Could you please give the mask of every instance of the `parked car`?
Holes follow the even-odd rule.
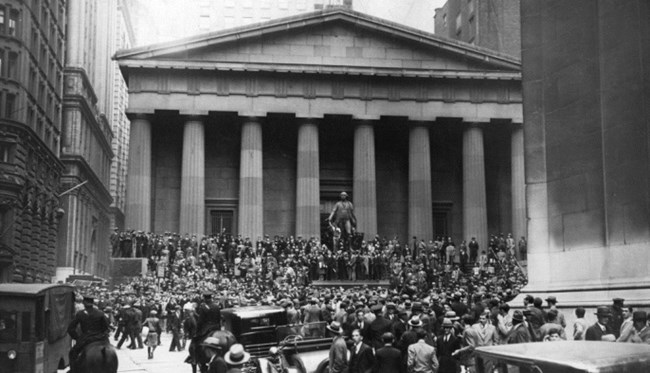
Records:
[[[253,357],[251,366],[247,367],[248,371],[254,370],[264,373],[274,373],[269,371],[268,357],[269,351],[272,347],[277,347],[282,355],[282,359],[290,372],[303,373],[326,373],[327,360],[332,339],[326,336],[326,323],[322,322],[316,323],[288,325],[285,308],[275,306],[250,306],[223,309],[221,313],[223,329],[230,331],[235,335],[237,342],[243,344],[246,350]]]
[[[621,343],[594,341],[558,341],[502,345],[476,348],[476,369],[478,373],[493,373],[492,371],[488,372],[487,367],[491,366],[499,368],[499,373],[628,373],[650,372],[650,345],[644,344]]]

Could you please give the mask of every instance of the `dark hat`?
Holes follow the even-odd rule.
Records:
[[[371,311],[374,313],[377,313],[382,311],[383,307],[380,305],[375,305],[371,307]]]
[[[242,344],[237,343],[231,346],[228,352],[225,354],[224,359],[228,364],[233,365],[241,365],[247,362],[250,358],[250,354],[245,351]]]
[[[443,320],[442,327],[444,328],[449,327],[453,327],[453,324],[451,320],[447,318],[444,318]]]
[[[554,296],[549,296],[545,299],[546,301],[546,302],[555,304],[556,302],[557,304],[557,298]]]
[[[218,338],[214,337],[207,337],[201,344],[202,346],[214,349],[219,349],[223,348],[223,345],[219,342],[221,342]]]
[[[423,309],[422,303],[420,302],[414,302],[412,305],[412,311],[422,311]]]
[[[338,334],[340,334],[342,330],[340,322],[336,321],[332,321],[329,325],[326,326],[327,329],[332,332]]]
[[[620,303],[621,305],[624,301],[624,299],[619,297],[615,297],[617,298],[613,298],[613,302],[616,303]]]
[[[611,311],[609,307],[604,306],[600,306],[597,308],[597,312],[595,314],[598,316],[607,316],[607,317],[611,316]]]
[[[515,310],[513,313],[512,318],[513,321],[518,321],[523,322],[524,320],[524,316],[523,312],[519,310]]]
[[[456,321],[460,319],[457,315],[455,311],[447,311],[444,316],[444,317],[449,319],[451,321]]]
[[[83,298],[83,302],[88,302],[93,303],[94,301],[94,297],[90,295],[84,295]]]
[[[204,292],[203,295],[204,298],[210,298],[212,297],[212,293],[210,292]]]

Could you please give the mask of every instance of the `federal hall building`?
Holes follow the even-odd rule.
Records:
[[[166,43],[120,51],[115,55],[129,88],[128,116],[131,120],[125,228],[162,233],[168,231],[201,235],[225,231],[255,240],[265,235],[321,236],[325,219],[344,190],[354,204],[359,230],[368,238],[380,235],[410,243],[413,236],[427,241],[439,235],[451,236],[457,243],[475,236],[483,248],[490,234],[513,233],[516,237],[526,235],[521,69],[520,60],[465,43],[454,41],[346,9],[331,9],[210,33]]]

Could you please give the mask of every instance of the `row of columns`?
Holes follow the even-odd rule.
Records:
[[[262,125],[257,117],[247,117],[242,124],[238,226],[238,234],[254,239],[263,236],[263,208]],[[201,235],[205,226],[205,124],[198,118],[190,118],[184,124],[180,216],[180,232]],[[320,235],[319,131],[316,120],[304,119],[299,126],[298,133],[295,236],[311,237]],[[433,238],[433,214],[430,137],[427,122],[416,122],[411,125],[409,136],[409,235],[425,239]],[[479,243],[486,243],[488,238],[484,146],[482,129],[479,125],[469,124],[463,134],[463,233],[466,238],[475,237]],[[151,231],[151,150],[152,130],[150,121],[143,116],[131,120],[131,129],[126,223],[128,227]],[[372,238],[377,232],[377,192],[374,126],[369,121],[361,121],[354,129],[353,194],[359,230]],[[522,234],[525,228],[525,195],[523,149],[523,128],[514,128],[512,136],[512,159],[513,231]]]

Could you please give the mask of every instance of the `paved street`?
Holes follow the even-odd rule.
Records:
[[[183,362],[187,355],[186,350],[181,352],[169,352],[169,347],[171,340],[171,334],[163,333],[162,340],[162,345],[157,348],[153,360],[148,360],[146,347],[142,349],[131,350],[125,347],[127,343],[118,351],[119,367],[118,372],[131,373],[143,373],[147,372],[156,373],[191,373],[191,366]],[[116,342],[111,338],[111,343],[116,347]],[[68,369],[58,371],[60,373],[67,372]]]

